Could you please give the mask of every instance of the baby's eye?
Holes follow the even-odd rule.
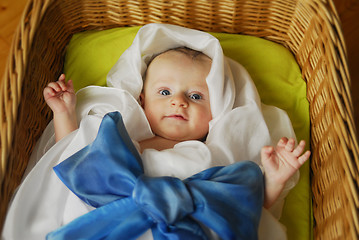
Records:
[[[190,97],[190,98],[194,100],[198,100],[202,99],[202,96],[200,94],[194,93],[195,94],[191,94]]]
[[[160,94],[165,96],[170,95],[170,91],[168,90],[160,90],[159,92]]]

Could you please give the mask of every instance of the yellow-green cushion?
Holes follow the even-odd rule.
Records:
[[[211,33],[220,40],[225,55],[240,62],[248,71],[256,85],[263,103],[276,106],[286,111],[291,120],[298,139],[304,139],[309,145],[309,105],[306,99],[306,82],[302,79],[300,70],[294,58],[288,50],[281,45],[263,39],[250,36],[226,34],[222,33]],[[131,44],[140,27],[129,27],[127,28],[118,28],[101,31],[92,31],[75,34],[72,38],[68,46],[64,69],[67,79],[72,79],[76,90],[89,85],[106,86],[106,75],[121,55]],[[287,226],[288,239],[295,240],[305,240],[310,239],[312,234],[311,211],[311,199],[309,175],[309,166],[307,162],[300,170],[301,176],[300,181],[287,197],[281,220]]]

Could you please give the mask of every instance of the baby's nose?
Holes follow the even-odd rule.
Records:
[[[171,100],[171,105],[174,106],[178,106],[186,108],[188,107],[188,101],[186,96],[182,94],[177,94],[173,96]]]

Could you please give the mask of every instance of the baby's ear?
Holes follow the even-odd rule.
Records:
[[[145,100],[144,93],[142,92],[139,97],[139,101],[142,108],[144,108],[144,102],[145,104],[144,98]]]

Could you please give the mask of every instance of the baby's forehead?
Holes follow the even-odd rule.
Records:
[[[149,69],[154,62],[156,62],[155,66],[156,65],[168,64],[172,66],[175,65],[181,65],[181,63],[186,62],[194,66],[204,72],[209,72],[212,66],[212,59],[208,57],[208,56],[201,52],[190,49],[186,49],[178,48],[180,49],[175,48],[177,49],[171,49],[164,52],[163,52],[155,57],[148,63],[146,72],[146,74]]]
[[[179,47],[170,49],[169,49],[158,54],[154,54],[148,62],[147,67],[144,73],[143,78],[144,83],[148,82],[149,73],[155,74],[157,77],[162,71],[168,72],[167,66],[172,66],[181,65],[182,61],[188,62],[186,61],[193,61],[194,66],[207,74],[208,74],[212,66],[212,59],[202,52],[185,47]],[[206,81],[206,77],[204,77],[205,84],[207,85]]]
[[[192,49],[190,53],[186,50],[178,49],[171,49],[156,56],[152,61],[148,63],[146,72],[150,69],[152,65],[157,65],[156,70],[162,70],[165,68],[162,66],[187,66],[184,68],[194,68],[199,70],[208,74],[212,66],[212,59],[206,55],[200,52],[193,50]]]

